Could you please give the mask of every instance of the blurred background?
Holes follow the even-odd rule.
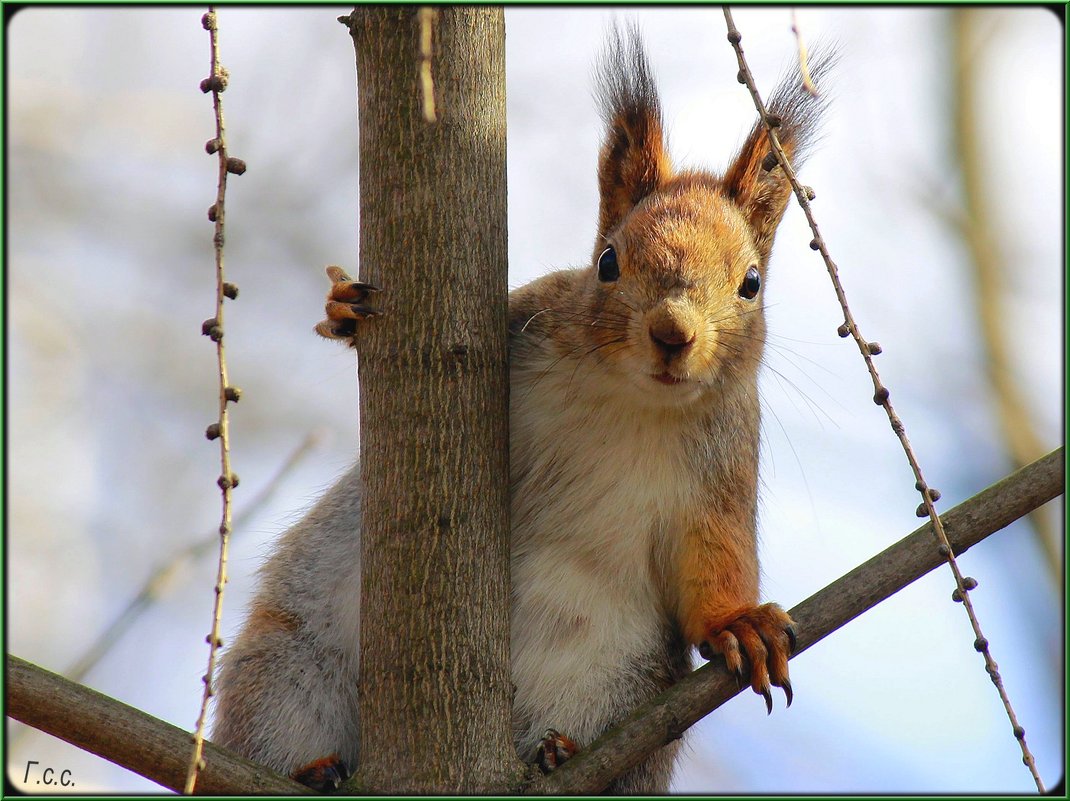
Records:
[[[197,86],[209,72],[209,41],[197,9],[37,8],[18,11],[7,27],[7,649],[189,730],[197,720],[216,555],[177,558],[219,526],[218,448],[202,435],[216,415],[216,353],[199,326],[214,311],[213,231],[205,212],[215,200],[217,163],[202,148],[215,133],[210,99]],[[795,17],[806,43],[833,38],[842,50],[823,139],[801,177],[817,191],[815,210],[864,336],[883,344],[878,366],[943,510],[1063,442],[1063,28],[1057,16],[1041,8],[806,8]],[[232,416],[233,467],[240,476],[223,639],[237,629],[259,565],[275,539],[352,461],[357,447],[357,393],[353,355],[314,336],[331,263],[357,267],[357,148],[353,47],[335,8],[223,8],[219,13],[222,59],[232,78],[224,98],[230,153],[247,161],[248,173],[229,182],[226,263],[242,297],[226,309],[230,380],[245,391]],[[1006,793],[1035,791],[960,604],[952,604],[953,577],[945,568],[927,576],[792,661],[795,704],[766,716],[762,700],[746,693],[710,715],[691,732],[675,790],[722,793]],[[852,342],[835,335],[842,316],[800,210],[792,205],[778,235],[768,285],[770,343],[761,387],[765,405],[761,530],[764,594],[789,608],[917,527],[915,482]],[[612,17],[639,21],[660,86],[675,163],[724,168],[755,117],[717,9],[509,8],[507,18],[510,286],[588,257],[597,213],[595,167],[600,125],[590,93],[591,66]],[[1064,774],[1063,508],[1061,499],[967,552],[959,564],[980,582],[973,602],[1048,786]],[[157,785],[8,720],[7,771],[18,790],[28,761],[72,771],[76,792],[155,792]],[[789,8],[740,8],[734,16],[763,95],[797,55]],[[125,631],[106,633],[152,576],[158,577]],[[84,659],[103,636],[107,648]]]

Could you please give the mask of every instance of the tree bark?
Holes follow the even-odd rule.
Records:
[[[357,343],[361,429],[360,452],[363,485],[360,720],[362,745],[358,781],[383,792],[476,792],[503,789],[515,782],[520,765],[513,746],[510,721],[508,484],[507,263],[504,18],[501,8],[440,7],[433,16],[431,72],[438,121],[424,119],[419,16],[417,7],[360,7],[347,19],[356,49],[360,146],[360,279],[380,287],[383,316],[362,323]]]

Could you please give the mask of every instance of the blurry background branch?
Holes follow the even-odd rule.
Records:
[[[111,651],[141,616],[171,591],[181,586],[181,578],[190,565],[210,553],[214,553],[218,546],[219,532],[215,529],[174,554],[165,562],[157,566],[111,624],[98,634],[82,654],[63,675],[72,682],[81,683],[89,672]],[[322,443],[323,433],[322,429],[314,429],[309,432],[254,496],[250,498],[233,520],[234,533],[238,534],[251,518],[262,511],[284,481],[312,450]],[[32,730],[20,729],[9,739],[8,744],[21,744]]]
[[[218,549],[219,533],[214,528],[210,533],[177,552],[166,562],[157,567],[111,624],[99,634],[86,650],[64,674],[70,681],[81,682],[85,676],[129,629],[140,616],[175,585],[175,578],[187,565]],[[232,525],[236,534],[247,521],[260,511],[275,493],[281,483],[319,442],[323,436],[319,430],[311,430],[258,492],[233,519]]]
[[[1045,449],[1033,423],[1034,414],[1016,374],[1012,347],[1008,340],[1009,319],[1005,299],[1011,279],[1007,258],[1008,248],[1000,236],[1000,220],[993,217],[988,201],[998,188],[992,185],[991,161],[982,151],[986,124],[979,108],[983,76],[976,67],[976,56],[992,33],[992,26],[982,24],[983,15],[972,9],[955,9],[950,12],[954,59],[952,67],[953,147],[962,184],[964,213],[955,217],[962,239],[969,253],[974,295],[982,343],[985,351],[985,374],[991,386],[996,415],[1012,465],[1016,469],[1037,458]],[[1028,515],[1055,586],[1062,587],[1062,553],[1059,537],[1051,517],[1040,509]]]
[[[182,785],[188,734],[117,701],[9,655],[7,670],[8,715],[118,763],[175,790]],[[720,661],[700,668],[669,690],[639,708],[622,723],[529,790],[549,794],[579,794],[597,792],[660,745],[680,736],[687,728],[738,693],[742,692]],[[936,547],[931,524],[925,525],[790,610],[798,629],[798,645],[795,656],[944,562]],[[1059,448],[940,516],[955,551],[959,553],[1062,493],[1064,482],[1064,449]],[[299,786],[210,745],[206,751],[207,767],[197,788],[201,792],[258,792],[293,793]]]

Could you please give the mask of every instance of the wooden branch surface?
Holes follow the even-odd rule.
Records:
[[[6,714],[178,791],[183,785],[189,739],[188,732],[11,655],[7,657]],[[658,747],[681,735],[686,729],[740,691],[722,664],[710,663],[635,711],[617,727],[551,774],[526,788],[528,792],[555,794],[584,794],[598,792]],[[943,563],[929,524],[922,527],[790,610],[798,629],[797,655],[840,627]],[[1064,450],[1062,446],[943,514],[942,521],[957,554],[1064,492]],[[199,778],[197,792],[208,794],[299,794],[308,789],[209,743],[205,749],[206,768]]]
[[[183,789],[187,772],[191,739],[190,733],[107,696],[11,655],[7,655],[5,712],[9,716],[122,766],[177,792]],[[205,768],[198,774],[196,794],[257,794],[288,795],[312,793],[308,788],[230,752],[205,742],[203,756]]]
[[[741,691],[721,660],[704,666],[633,712],[624,721],[545,778],[530,785],[528,792],[559,795],[595,794],[657,748],[681,736],[686,729]],[[828,635],[930,571],[947,562],[938,551],[930,522],[797,605],[790,612],[797,625],[798,641],[793,658]],[[1062,446],[941,515],[941,521],[956,555],[1064,492],[1064,450]]]

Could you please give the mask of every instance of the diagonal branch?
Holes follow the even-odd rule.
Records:
[[[915,486],[923,501],[916,510],[919,517],[928,515],[941,550],[956,581],[956,596],[966,612],[975,636],[975,647],[983,656],[986,669],[1002,702],[1023,755],[1023,761],[1041,793],[1045,791],[1034,758],[1026,742],[1024,728],[1019,725],[1016,714],[990,651],[989,642],[984,636],[969,595],[969,589],[957,563],[954,549],[935,507],[940,495],[939,491],[930,487],[924,479],[919,461],[907,436],[905,426],[893,407],[888,389],[882,383],[873,359],[881,350],[879,344],[864,339],[850,310],[836,264],[832,261],[827,244],[821,234],[809,203],[813,190],[801,185],[778,138],[775,125],[760,97],[740,43],[742,37],[735,25],[729,8],[724,5],[723,10],[728,30],[727,38],[734,50],[739,68],[739,80],[746,85],[765,128],[775,158],[790,183],[814,236],[810,246],[821,253],[846,321],[837,330],[841,337],[853,336],[872,379],[875,391],[873,401],[884,408],[893,431],[899,440],[916,479]]]
[[[181,790],[185,775],[188,733],[118,701],[10,655],[6,667],[6,714],[175,790]],[[716,662],[698,670],[630,715],[626,720],[550,775],[523,789],[527,792],[554,794],[598,793],[617,777],[739,692],[735,680]],[[944,562],[928,523],[790,610],[799,630],[796,655]],[[941,519],[957,554],[1064,492],[1064,451],[1061,447],[946,512]],[[206,742],[206,767],[197,784],[198,793],[291,794],[307,792],[306,788]]]
[[[707,664],[633,712],[617,727],[612,729],[549,776],[532,784],[528,792],[561,795],[589,794],[601,791],[615,778],[638,764],[654,750],[680,737],[686,729],[741,691],[722,663]],[[920,577],[944,564],[930,522],[796,606],[789,612],[797,625],[798,638],[795,656]],[[954,552],[958,554],[1062,493],[1064,485],[1064,451],[1061,447],[998,482],[940,516]]]
[[[189,733],[121,702],[9,654],[6,663],[6,715],[50,734],[126,768],[178,793],[184,789],[189,761]],[[311,793],[308,788],[205,741],[202,757],[206,765],[198,774],[196,794],[252,794],[293,795]]]
[[[1007,451],[1015,467],[1026,464],[1044,451],[1024,388],[1015,377],[1015,361],[1008,341],[1011,330],[1007,313],[1007,285],[1012,279],[1005,255],[1009,249],[1000,237],[999,220],[992,217],[988,201],[994,195],[989,166],[980,137],[975,135],[985,124],[980,108],[981,76],[971,65],[970,45],[977,46],[977,12],[965,9],[952,9],[953,68],[953,108],[952,121],[955,146],[952,150],[960,173],[965,207],[958,216],[958,229],[972,262],[972,287],[975,298],[981,344],[985,352],[983,364],[995,401],[995,411]],[[1062,586],[1062,562],[1059,535],[1048,516],[1033,513],[1030,519],[1050,573],[1057,586]]]
[[[184,547],[155,569],[115,619],[107,626],[63,675],[72,682],[83,683],[85,677],[130,629],[143,613],[160,600],[173,587],[176,577],[184,567],[210,553],[213,549],[218,550],[219,535],[217,528]],[[241,511],[233,519],[232,526],[236,534],[272,498],[282,482],[322,439],[322,431],[315,429],[308,432],[302,441]],[[29,730],[23,729],[6,741],[8,751],[12,750],[13,744],[21,741]]]

